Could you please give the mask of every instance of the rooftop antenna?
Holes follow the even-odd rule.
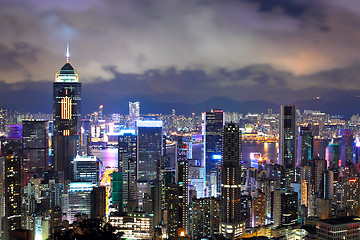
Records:
[[[70,63],[70,58],[69,45],[69,41],[67,41],[67,45],[66,58],[66,63]]]

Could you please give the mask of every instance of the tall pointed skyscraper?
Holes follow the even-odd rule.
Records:
[[[66,64],[56,73],[55,80],[53,84],[53,114],[54,122],[53,145],[53,157],[54,155],[53,163],[54,169],[58,174],[59,180],[62,181],[71,180],[71,162],[80,151],[80,137],[79,137],[81,129],[81,84],[78,79],[78,74],[70,64],[70,59],[69,48],[67,45]]]

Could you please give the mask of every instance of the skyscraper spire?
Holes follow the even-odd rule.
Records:
[[[70,63],[70,58],[69,45],[69,41],[67,41],[67,46],[66,59],[66,63]]]

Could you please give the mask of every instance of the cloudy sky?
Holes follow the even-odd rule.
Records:
[[[178,102],[197,103],[212,97],[228,97],[239,101],[262,100],[280,104],[312,99],[316,96],[333,100],[346,94],[356,96],[360,89],[360,0],[147,0],[61,0],[0,0],[0,100],[7,105],[11,97],[45,93],[51,96],[55,72],[65,63],[66,41],[70,41],[71,63],[78,72],[86,94],[108,101],[130,98],[144,98],[162,102]]]

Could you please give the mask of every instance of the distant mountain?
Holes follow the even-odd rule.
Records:
[[[360,98],[356,96],[344,96],[344,97],[338,100],[326,101],[328,100],[310,100],[295,102],[294,104],[301,110],[309,109],[313,110],[317,110],[323,112],[334,115],[342,115],[345,119],[349,119],[352,115],[355,115],[360,113]]]

